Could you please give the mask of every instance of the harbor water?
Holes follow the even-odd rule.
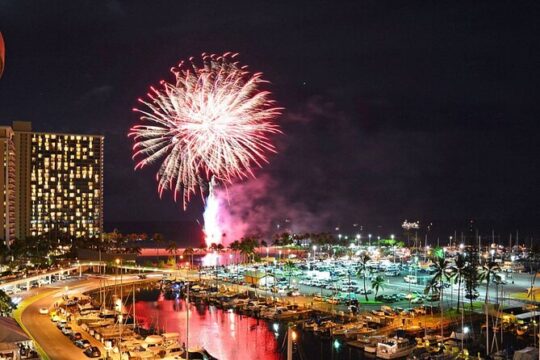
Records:
[[[220,360],[247,360],[251,359],[270,360],[277,360],[286,359],[286,335],[287,323],[270,322],[235,313],[229,310],[222,310],[212,306],[191,303],[189,307],[189,347],[201,345]],[[168,300],[158,289],[142,290],[138,291],[135,307],[137,322],[141,327],[159,329],[163,331],[180,333],[180,342],[186,342],[186,303],[183,299],[174,297]],[[340,360],[361,358],[361,352],[329,339],[322,339],[311,333],[298,330],[299,334],[294,356],[295,359],[311,359],[316,360],[331,359]]]

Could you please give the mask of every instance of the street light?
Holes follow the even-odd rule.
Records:
[[[369,244],[368,242],[369,246],[371,246],[371,240],[372,234],[368,234]]]
[[[316,254],[317,246],[315,245],[313,245],[313,257],[315,261],[316,258]]]

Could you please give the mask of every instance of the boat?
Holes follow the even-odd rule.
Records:
[[[378,343],[376,353],[377,357],[384,359],[395,359],[399,358],[406,357],[413,352],[416,347],[417,346],[406,339],[400,338],[390,338],[385,341]]]
[[[379,336],[357,336],[357,339],[353,341],[347,342],[348,345],[361,349],[367,352],[368,353],[372,353],[372,354],[376,353],[376,347],[377,343],[386,338],[385,336],[381,335]],[[367,350],[364,348],[368,347],[369,349]]]
[[[193,348],[190,348],[188,352],[189,358],[189,360],[218,360],[218,359],[214,357],[205,349],[201,347],[197,347]],[[185,352],[183,350],[182,354],[173,356],[166,356],[162,358],[165,360],[184,360],[187,358]]]
[[[522,325],[520,326],[519,326],[515,329],[516,333],[516,335],[521,336],[525,335],[529,330],[527,325]]]

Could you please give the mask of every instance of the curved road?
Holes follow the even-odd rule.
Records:
[[[41,289],[37,294],[30,297],[22,303],[21,318],[21,322],[34,339],[41,347],[51,360],[85,360],[89,358],[83,354],[83,350],[77,347],[57,328],[55,323],[51,321],[49,316],[40,314],[38,310],[42,307],[52,308],[56,301],[60,300],[66,292],[64,286],[60,287],[48,286]],[[100,287],[100,280],[96,278],[90,278],[88,279],[80,280],[75,283],[69,284],[67,295],[73,295],[83,293],[96,289]],[[102,343],[98,341],[87,333],[78,328],[75,323],[71,323],[72,328],[82,334],[84,339],[88,339],[93,346],[97,346],[100,350],[104,359],[106,353]],[[123,279],[125,284],[135,281],[139,281],[136,276],[125,275]],[[111,357],[112,359],[120,357],[117,355]]]

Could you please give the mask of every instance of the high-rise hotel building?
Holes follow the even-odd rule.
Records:
[[[10,221],[8,228],[14,230],[8,235],[4,230],[4,240],[9,242],[16,238],[25,238],[29,236],[37,236],[50,233],[54,236],[66,235],[70,238],[85,237],[99,237],[103,229],[103,158],[104,136],[95,135],[69,134],[33,132],[29,122],[14,122],[11,134],[15,163],[4,162],[4,168],[12,166],[11,170],[14,185],[14,194],[12,202],[7,201],[12,207],[14,216],[3,215]],[[10,182],[3,179],[4,199],[9,197],[9,187],[4,186]],[[0,153],[7,145],[0,127],[0,138],[2,142]],[[6,215],[6,206],[2,210]],[[10,179],[8,175],[2,178]]]
[[[9,242],[13,240],[15,236],[15,207],[16,185],[15,173],[16,163],[15,152],[14,133],[11,127],[5,126],[0,126],[0,161],[2,161],[0,168],[0,231],[1,229],[0,239]]]

